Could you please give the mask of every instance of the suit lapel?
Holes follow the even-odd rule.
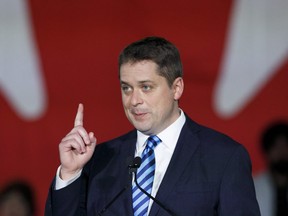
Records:
[[[157,193],[156,198],[158,200],[165,205],[165,200],[174,189],[178,181],[178,180],[188,164],[200,143],[198,138],[196,134],[197,129],[197,125],[194,123],[186,116],[186,121],[181,132],[174,152],[164,177]],[[161,207],[155,203],[153,203],[149,216],[153,216],[157,215]],[[167,209],[173,210],[171,206]]]

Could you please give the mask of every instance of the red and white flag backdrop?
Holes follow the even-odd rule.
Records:
[[[288,2],[281,0],[270,1],[256,0],[195,1],[149,0],[138,1],[118,0],[103,1],[91,0],[82,1],[76,0],[71,1],[4,0],[0,1],[0,110],[1,128],[0,132],[1,148],[0,153],[1,165],[0,187],[11,180],[21,178],[30,181],[37,193],[38,214],[42,214],[49,185],[59,163],[58,154],[58,145],[63,136],[72,128],[78,103],[82,102],[85,106],[84,125],[90,131],[94,131],[99,143],[124,133],[132,128],[122,110],[119,81],[117,75],[117,57],[122,48],[131,42],[144,37],[154,35],[165,37],[176,45],[180,50],[184,68],[185,92],[179,103],[183,110],[198,122],[225,133],[245,145],[251,156],[254,174],[266,168],[259,147],[259,137],[262,131],[270,122],[280,119],[288,119],[288,13]]]

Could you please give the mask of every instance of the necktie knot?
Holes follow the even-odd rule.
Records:
[[[153,136],[149,136],[147,140],[147,143],[146,148],[153,150],[154,150],[154,149],[161,141],[161,139],[156,135],[151,135]]]

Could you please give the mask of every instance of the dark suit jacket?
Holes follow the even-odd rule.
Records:
[[[186,122],[182,130],[173,155],[163,180],[158,191],[156,198],[178,216],[256,216],[260,215],[258,204],[255,197],[254,185],[251,174],[251,164],[249,156],[244,147],[223,134],[197,124],[187,117]],[[127,164],[127,158],[134,156],[137,135],[135,130],[127,134],[115,139],[97,146],[92,158],[84,168],[81,177],[70,185],[60,190],[54,190],[54,180],[51,186],[46,205],[45,216],[52,216],[97,215],[124,187],[129,186],[103,214],[103,216],[133,216],[131,185],[132,180],[128,173]],[[154,202],[151,209],[149,216],[170,216],[167,212]]]

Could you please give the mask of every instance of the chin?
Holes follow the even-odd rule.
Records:
[[[139,131],[147,135],[151,134],[149,133],[150,129],[151,128],[143,127],[142,125],[142,127],[138,125],[138,126],[134,124],[134,127]]]

